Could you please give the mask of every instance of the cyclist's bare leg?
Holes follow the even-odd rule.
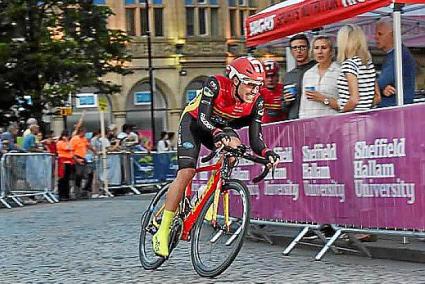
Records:
[[[185,168],[178,171],[176,179],[171,183],[167,195],[165,203],[165,210],[164,210],[161,223],[157,233],[153,237],[153,247],[156,254],[160,255],[165,257],[169,255],[169,251],[168,247],[169,243],[170,227],[176,211],[185,191],[186,187],[193,178],[195,174],[195,168]]]
[[[178,207],[180,201],[182,200],[185,189],[190,182],[193,178],[195,174],[195,169],[191,168],[185,168],[178,171],[176,179],[171,183],[167,195],[165,203],[165,210],[175,212]]]

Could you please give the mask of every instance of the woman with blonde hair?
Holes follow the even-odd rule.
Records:
[[[319,35],[314,38],[312,42],[311,49],[312,57],[318,63],[305,72],[303,79],[303,86],[302,93],[300,100],[299,118],[309,118],[336,114],[338,94],[337,79],[340,73],[340,67],[338,63],[333,61],[334,51],[332,40],[327,35]],[[330,105],[331,101],[333,102],[334,106]]]
[[[341,72],[338,78],[338,93],[339,97],[338,104],[338,109],[342,112],[365,110],[371,109],[373,105],[379,104],[381,98],[376,79],[376,73],[368,47],[366,37],[363,31],[359,26],[350,24],[343,27],[339,30],[337,38],[338,52],[337,58],[341,65]]]

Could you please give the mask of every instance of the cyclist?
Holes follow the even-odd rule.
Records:
[[[232,147],[236,147],[242,143],[234,130],[249,125],[249,137],[251,147],[255,153],[269,159],[272,165],[277,165],[279,157],[276,153],[266,147],[262,137],[261,120],[263,113],[263,100],[258,91],[264,82],[264,69],[260,61],[252,57],[241,57],[232,61],[226,68],[227,77],[217,75],[209,77],[196,97],[187,105],[182,114],[178,134],[178,143],[177,147],[179,171],[176,178],[170,185],[165,204],[165,208],[159,230],[153,237],[153,247],[156,254],[163,256],[168,256],[169,252],[168,246],[169,242],[170,228],[174,215],[179,203],[183,197],[185,189],[194,176],[201,143],[210,149],[219,147],[223,144]]]
[[[260,92],[264,99],[264,103],[265,111],[262,120],[263,123],[275,122],[285,120],[287,117],[287,113],[283,109],[282,105],[283,93],[283,84],[279,83],[279,64],[275,60],[271,59],[263,60],[263,64],[265,71],[265,86],[260,89]]]

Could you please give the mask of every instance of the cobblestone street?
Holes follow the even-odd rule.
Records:
[[[204,279],[197,276],[190,263],[189,245],[181,242],[169,261],[157,271],[146,271],[141,268],[138,257],[139,219],[153,194],[141,196],[129,196],[111,199],[71,202],[56,204],[42,204],[9,210],[0,209],[0,283],[7,283],[348,283],[425,283],[425,270],[423,264],[384,260],[328,253],[321,262],[312,260],[314,254],[311,250],[297,249],[288,257],[281,256],[282,247],[255,242],[247,241],[237,259],[225,273],[216,279]]]

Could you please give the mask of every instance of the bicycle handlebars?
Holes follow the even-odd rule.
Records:
[[[241,145],[236,148],[233,148],[228,146],[224,146],[220,148],[212,150],[207,156],[201,158],[201,162],[204,163],[209,161],[219,152],[224,150],[225,153],[229,153],[231,155],[230,156],[242,158],[252,161],[252,162],[264,165],[265,167],[261,174],[251,180],[255,183],[257,183],[264,179],[268,174],[270,170],[271,169],[267,166],[270,164],[270,161],[262,157],[252,155],[248,153],[247,152],[247,148],[245,145]]]

